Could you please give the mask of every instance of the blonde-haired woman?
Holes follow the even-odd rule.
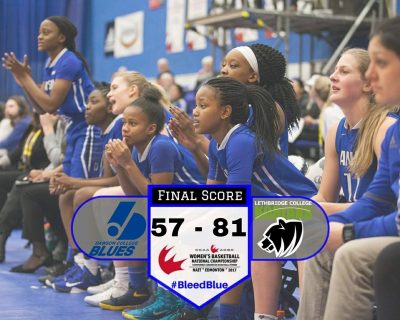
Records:
[[[376,108],[369,82],[364,75],[369,65],[369,58],[368,53],[365,49],[352,48],[343,53],[330,77],[331,83],[331,89],[330,100],[341,108],[345,116],[342,120],[328,129],[325,146],[325,162],[321,185],[318,193],[314,198],[325,210],[329,214],[343,210],[351,205],[355,201],[361,197],[372,180],[377,168],[377,161],[380,156],[380,147],[387,129],[397,120],[398,116],[390,112],[397,108],[392,107]],[[343,203],[338,203],[341,188],[344,196]]]

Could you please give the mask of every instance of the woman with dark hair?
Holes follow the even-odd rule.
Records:
[[[58,113],[67,119],[69,123],[66,135],[66,147],[63,168],[64,173],[74,177],[91,177],[99,175],[100,164],[102,151],[97,142],[100,137],[99,130],[87,125],[84,118],[84,113],[87,99],[89,94],[94,88],[89,75],[87,64],[80,53],[76,51],[75,40],[77,29],[66,17],[58,16],[51,16],[42,21],[39,29],[38,42],[38,50],[47,53],[49,57],[47,61],[43,75],[43,82],[39,88],[32,78],[26,54],[22,63],[18,61],[14,53],[5,53],[3,59],[3,66],[12,73],[17,82],[21,85],[36,110],[40,113]]]
[[[287,156],[288,152],[288,130],[297,124],[300,117],[300,109],[290,80],[285,77],[286,71],[286,62],[284,56],[277,50],[264,44],[255,44],[248,46],[242,46],[232,49],[225,57],[222,63],[220,74],[223,76],[228,76],[246,84],[253,84],[258,85],[265,89],[271,95],[275,102],[277,111],[280,116],[280,135],[279,144],[281,152]]]
[[[0,157],[5,155],[5,151],[11,151],[17,147],[21,143],[28,128],[30,124],[32,119],[28,104],[26,100],[23,96],[14,95],[8,98],[5,105],[4,113],[6,118],[10,119],[12,130],[4,139],[0,140]],[[7,165],[6,158],[0,159],[0,166],[3,167]]]
[[[24,142],[13,151],[7,154],[14,169],[0,172],[0,258],[0,262],[3,262],[5,258],[5,244],[12,230],[18,226],[21,222],[22,216],[20,196],[21,193],[17,184],[27,182],[27,176],[32,169],[43,169],[50,163],[44,147],[43,138],[43,131],[40,125],[39,119],[39,115],[35,113],[31,124],[29,132]]]

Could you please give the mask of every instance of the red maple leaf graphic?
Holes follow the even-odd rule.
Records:
[[[165,246],[160,252],[158,261],[161,268],[166,274],[170,274],[173,272],[183,270],[181,266],[182,266],[183,262],[187,260],[187,259],[180,260],[178,261],[174,261],[175,255],[173,255],[170,259],[166,260],[166,257],[169,251],[175,247],[168,248],[167,250],[167,246]]]
[[[219,251],[220,250],[216,247],[214,246],[216,245],[211,245],[210,249],[212,253],[215,253]]]

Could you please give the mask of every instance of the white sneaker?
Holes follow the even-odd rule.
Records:
[[[84,299],[85,302],[91,305],[95,306],[99,306],[99,303],[105,300],[111,299],[111,297],[116,298],[117,298],[123,295],[127,292],[128,288],[128,284],[125,285],[117,281],[114,281],[113,285],[105,291],[101,292],[97,294],[86,296]]]
[[[97,294],[103,292],[107,290],[113,286],[115,281],[116,280],[112,279],[111,280],[107,282],[96,286],[92,286],[88,287],[87,292],[90,294]]]

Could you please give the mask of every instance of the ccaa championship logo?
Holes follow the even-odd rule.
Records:
[[[140,197],[99,197],[91,199],[80,207],[74,215],[73,224],[73,233],[74,239],[78,247],[86,254],[96,259],[143,259],[147,257],[147,235],[146,231],[147,223],[147,199]]]

